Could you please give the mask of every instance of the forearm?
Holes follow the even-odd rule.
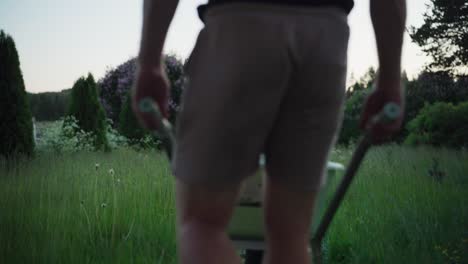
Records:
[[[379,78],[399,80],[401,73],[401,58],[403,39],[403,35],[405,27],[406,17],[406,0],[371,0],[371,17],[375,32],[378,52],[379,64]]]
[[[160,66],[162,53],[163,48],[169,26],[173,18],[176,8],[178,4],[178,0],[144,0],[143,21],[142,33],[140,49],[138,61],[140,66],[145,67],[154,67]]]

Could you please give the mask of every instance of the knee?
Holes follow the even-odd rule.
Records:
[[[206,241],[204,240],[215,241],[222,240],[226,235],[224,229],[219,226],[204,222],[200,221],[193,220],[189,221],[186,221],[182,223],[179,223],[178,227],[178,231],[177,231],[179,239],[190,241]]]

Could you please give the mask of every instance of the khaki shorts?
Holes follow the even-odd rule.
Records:
[[[188,184],[220,187],[238,184],[257,169],[260,154],[265,153],[267,173],[270,180],[281,182],[295,190],[317,190],[323,177],[328,156],[341,120],[346,78],[347,48],[349,33],[346,13],[337,8],[315,8],[293,7],[263,4],[235,3],[213,7],[206,12],[205,26],[201,31],[187,65],[188,84],[183,96],[182,110],[178,120],[173,165],[174,174],[180,180]]]

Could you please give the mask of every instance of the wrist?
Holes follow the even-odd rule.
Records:
[[[152,70],[159,69],[163,68],[163,62],[162,55],[156,56],[150,56],[142,54],[140,54],[137,60],[137,65],[140,70],[145,69]]]
[[[402,84],[402,79],[400,75],[381,75],[379,74],[376,79],[375,84],[375,89],[386,94],[391,93],[392,94],[396,92],[401,93],[403,85]]]
[[[138,60],[137,63],[137,68],[139,72],[148,72],[161,71],[163,68],[163,64],[162,60],[152,61],[146,61]]]
[[[377,79],[384,81],[394,82],[397,81],[401,81],[401,75],[402,77],[401,68],[399,67],[388,68],[384,67],[380,66],[380,67],[378,70]]]

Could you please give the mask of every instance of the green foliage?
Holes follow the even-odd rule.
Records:
[[[442,71],[437,72],[423,71],[416,79],[409,81],[403,72],[402,81],[405,88],[405,114],[403,122],[403,128],[410,121],[416,117],[425,104],[430,104],[438,102],[444,102],[456,104],[468,101],[468,76],[459,76],[454,79],[450,73]],[[338,144],[347,144],[356,140],[362,132],[359,129],[358,124],[366,97],[371,92],[371,88],[375,77],[375,72],[370,69],[368,73],[348,89],[345,106],[343,123],[340,136],[338,140]],[[394,140],[398,142],[403,142],[408,135],[408,130],[401,129],[399,133],[395,136]]]
[[[86,132],[79,128],[77,120],[72,116],[64,117],[66,118],[51,122],[36,122],[37,132],[37,150],[42,153],[52,151],[58,153],[76,152],[84,150],[85,151],[90,151],[95,149],[93,145],[94,141],[93,134],[89,132]],[[107,137],[110,149],[115,149],[129,146],[128,145],[128,139],[121,135],[108,124],[107,127]]]
[[[33,154],[34,149],[34,145],[32,118],[27,99],[23,78],[20,67],[19,58],[13,38],[0,30],[0,143],[0,156],[5,156],[9,157],[18,154],[23,154],[29,156]]]
[[[342,125],[338,140],[338,144],[349,144],[356,141],[362,133],[359,127],[359,123],[363,109],[364,103],[367,96],[371,91],[371,89],[363,89],[354,91],[350,97],[346,99],[344,110],[343,122]]]
[[[359,127],[359,123],[364,104],[366,98],[372,90],[375,79],[377,74],[375,69],[371,66],[364,75],[350,87],[346,90],[346,99],[344,109],[343,121],[340,133],[338,139],[338,144],[349,144],[355,142],[362,133]]]
[[[122,107],[122,112],[121,110],[120,116],[119,129],[120,133],[128,139],[128,143],[134,147],[144,149],[149,148],[160,147],[160,141],[157,137],[153,135],[147,130],[142,127],[139,123],[132,109],[131,104],[131,93],[128,93],[127,97]]]
[[[88,151],[94,150],[94,136],[92,132],[87,132],[83,130],[79,127],[77,119],[73,116],[66,116],[63,120],[60,132],[59,131],[58,137],[51,138],[49,142],[46,142],[51,146],[54,151],[59,152],[74,152],[83,150]]]
[[[432,105],[428,104],[422,109],[416,118],[409,122],[408,126],[409,134],[405,142],[409,144],[427,144],[437,146],[443,146],[457,148],[468,148],[468,102],[461,103],[457,105],[450,103],[439,102]]]
[[[131,93],[128,93],[127,97],[122,107],[122,110],[120,114],[119,130],[121,134],[128,138],[133,140],[142,138],[148,134],[148,131],[147,131],[141,127],[132,109],[131,104]]]
[[[377,76],[377,74],[376,70],[372,67],[370,67],[364,75],[357,81],[347,89],[346,94],[346,98],[350,98],[355,92],[357,92],[368,89],[371,89]]]
[[[127,147],[129,144],[130,140],[124,136],[120,134],[117,130],[113,128],[111,119],[107,119],[107,125],[106,123],[107,131],[107,139],[109,143],[109,147],[112,149],[122,148],[123,147]]]
[[[28,93],[29,102],[32,114],[37,121],[54,121],[66,116],[69,104],[70,94],[71,90],[67,89],[60,92],[50,92],[38,93],[34,94],[32,93]]]
[[[424,105],[425,103],[446,102],[454,103],[454,104],[465,101],[468,101],[468,76],[460,77],[455,81],[448,72],[435,72],[423,71],[416,80],[408,82],[406,89],[406,102],[407,120],[413,119]]]
[[[439,70],[448,70],[452,71],[455,68],[468,65],[468,29],[468,2],[465,0],[430,0],[429,10],[424,15],[424,22],[420,27],[411,29],[410,35],[417,44],[422,47],[422,50],[431,56],[433,61],[429,66],[434,69]]]
[[[137,67],[137,62],[136,58],[132,58],[113,69],[110,69],[100,81],[99,79],[99,96],[105,111],[108,118],[112,119],[113,123],[116,127],[120,127],[120,114],[125,103],[128,93],[132,86]],[[163,59],[166,72],[170,83],[171,89],[169,101],[169,119],[173,124],[175,122],[177,114],[180,110],[180,102],[184,84],[185,78],[182,61],[174,55],[164,55]]]
[[[82,150],[87,151],[94,150],[94,137],[92,133],[86,132],[80,128],[76,119],[72,116],[64,117],[66,118],[51,122],[36,122],[37,132],[37,150],[41,153],[53,152],[60,153],[77,152]],[[113,150],[123,148],[130,146],[134,149],[141,150],[152,148],[159,148],[159,141],[150,135],[149,134],[137,139],[129,139],[122,135],[110,125],[111,120],[107,118],[107,134],[106,136],[109,144],[109,148]]]
[[[82,77],[77,80],[72,88],[71,97],[71,102],[68,115],[75,117],[78,122],[79,128],[86,132],[89,132],[93,134],[94,140],[93,144],[96,149],[108,150],[109,148],[108,141],[106,135],[106,130],[105,115],[102,107],[98,99],[96,84],[92,75],[90,73],[87,78]]]

